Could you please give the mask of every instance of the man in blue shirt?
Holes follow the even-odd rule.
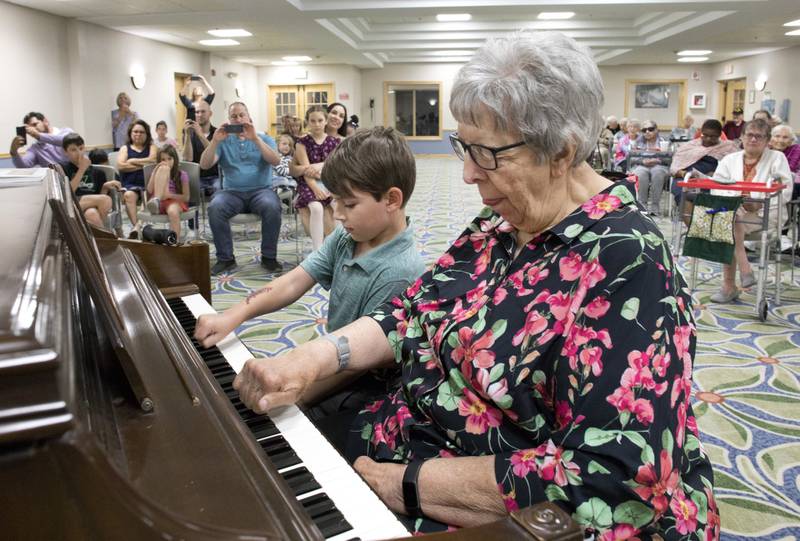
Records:
[[[262,220],[261,266],[271,273],[283,270],[277,259],[277,244],[281,222],[281,207],[279,199],[272,189],[272,166],[280,164],[280,157],[276,151],[275,141],[268,135],[256,132],[246,105],[241,102],[233,102],[228,109],[229,122],[223,124],[216,129],[210,143],[203,152],[199,162],[201,169],[208,169],[218,163],[223,179],[223,189],[216,193],[208,208],[209,219],[216,251],[217,261],[210,271],[214,275],[233,270],[236,266],[233,250],[230,219],[237,214],[251,213],[260,215]]]

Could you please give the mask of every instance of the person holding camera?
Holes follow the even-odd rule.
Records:
[[[207,169],[218,163],[224,179],[224,187],[215,194],[208,208],[209,219],[216,251],[217,261],[211,270],[213,276],[236,268],[230,224],[230,219],[237,214],[251,213],[260,215],[262,221],[261,266],[270,272],[281,271],[283,266],[277,261],[277,245],[281,222],[281,207],[279,199],[272,189],[272,168],[280,163],[274,139],[265,133],[256,131],[246,105],[242,102],[233,102],[228,109],[229,120],[216,129],[210,143],[203,152],[199,162],[201,169]]]
[[[49,121],[41,112],[30,112],[23,118],[23,126],[17,127],[17,134],[11,142],[10,153],[14,166],[18,168],[47,167],[54,162],[64,166],[69,160],[62,147],[63,140],[66,135],[74,131],[70,128],[56,128],[50,125]],[[27,135],[36,141],[29,146],[23,156],[18,153],[19,149],[27,144]]]
[[[193,109],[188,110],[187,117],[184,126],[182,160],[192,162],[198,162],[203,152],[209,145],[216,129],[210,122],[212,114],[209,104],[202,99]],[[206,195],[210,195],[219,188],[219,175],[218,168],[216,164],[209,168],[200,170],[200,180],[202,189]]]
[[[215,92],[203,75],[193,75],[185,78],[183,87],[179,94],[180,100],[187,109],[187,113],[191,109],[196,108],[201,101],[205,101],[209,105],[212,103],[215,96]],[[189,90],[191,87],[191,94]],[[190,94],[191,98],[187,95]]]

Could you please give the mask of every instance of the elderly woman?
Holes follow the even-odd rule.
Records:
[[[695,331],[690,297],[657,227],[642,215],[629,185],[610,183],[585,164],[602,126],[603,86],[589,50],[561,34],[542,33],[489,40],[457,74],[449,105],[458,125],[451,139],[456,154],[464,160],[463,181],[478,190],[486,206],[444,255],[404,293],[374,313],[335,332],[340,344],[349,343],[349,356],[339,355],[329,340],[314,340],[277,359],[250,359],[234,382],[244,403],[260,412],[298,399],[311,383],[342,370],[363,369],[398,363],[402,378],[396,391],[361,410],[349,434],[347,455],[378,495],[416,531],[483,524],[537,502],[551,500],[573,513],[574,520],[604,539],[656,535],[670,539],[718,536],[719,520],[713,498],[711,465],[700,447],[690,400]]]
[[[124,92],[120,92],[116,99],[118,109],[111,111],[112,121],[112,139],[114,150],[118,150],[126,144],[129,129],[132,123],[139,118],[137,113],[131,110],[131,99],[128,94]]]
[[[769,145],[771,149],[783,152],[787,159],[790,170],[795,178],[794,189],[791,198],[793,200],[800,198],[800,144],[796,144],[796,138],[793,129],[789,126],[785,124],[780,124],[772,129],[772,135]]]
[[[639,181],[638,199],[651,215],[658,215],[665,182],[669,177],[669,166],[671,162],[671,155],[665,151],[670,142],[660,137],[657,125],[654,121],[648,120],[642,124],[642,133],[630,147],[628,162],[628,169],[638,177]]]
[[[783,203],[788,202],[793,190],[792,175],[785,155],[781,152],[766,148],[772,132],[768,121],[758,118],[745,124],[742,136],[744,150],[726,155],[719,163],[713,178],[724,181],[753,182],[763,183],[770,179],[775,179],[785,184],[783,195]],[[729,265],[723,265],[723,284],[720,291],[711,296],[710,301],[717,303],[729,303],[740,295],[735,283],[736,268],[739,267],[741,288],[747,288],[756,284],[756,280],[746,255],[743,243],[746,234],[760,230],[763,218],[763,202],[745,202],[738,208],[734,225],[734,260]],[[768,226],[771,231],[776,231],[778,223],[778,198],[773,198],[770,205],[769,222]],[[712,190],[712,194],[758,198],[762,194],[725,190]],[[781,211],[784,221],[787,216],[785,207]]]
[[[617,168],[623,166],[631,149],[634,145],[638,138],[641,130],[642,124],[638,119],[633,118],[627,120],[626,129],[625,133],[622,137],[618,137],[617,141],[614,148],[614,164]]]

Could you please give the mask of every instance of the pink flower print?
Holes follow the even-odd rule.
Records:
[[[661,515],[667,510],[669,503],[669,498],[678,486],[679,476],[678,470],[673,468],[672,458],[666,450],[662,450],[659,456],[660,468],[660,474],[656,472],[655,464],[647,463],[639,467],[635,479],[640,486],[633,490],[644,500],[652,504],[657,516]]]
[[[674,380],[671,395],[671,407],[675,407],[676,404],[681,397],[682,394],[687,401],[691,395],[691,380],[683,376],[677,376]]]
[[[690,348],[690,340],[692,332],[692,328],[687,325],[682,326],[678,326],[675,330],[673,337],[674,344],[677,351],[678,358],[686,362],[687,360],[691,363]]]
[[[653,368],[658,376],[662,378],[666,376],[666,373],[671,361],[671,357],[669,351],[663,355],[657,354],[653,357],[652,364]]]
[[[572,281],[577,279],[581,274],[583,263],[581,255],[574,252],[570,251],[567,256],[559,260],[559,269],[561,280]]]
[[[380,444],[386,442],[384,431],[384,425],[381,423],[375,423],[373,426],[373,432],[371,441],[372,445],[376,447]]]
[[[537,454],[536,449],[525,449],[512,454],[510,461],[512,466],[513,473],[518,477],[526,477],[528,474],[537,472],[536,458]]]
[[[598,296],[593,299],[586,307],[584,311],[587,317],[597,319],[605,315],[610,307],[610,302],[603,296]]]
[[[377,412],[380,409],[384,402],[384,400],[379,400],[365,405],[365,409],[373,413]]]
[[[622,201],[616,196],[602,193],[596,195],[587,202],[582,205],[582,210],[587,213],[589,218],[595,220],[603,217],[606,213],[611,212],[620,207]]]
[[[502,287],[498,287],[495,291],[493,298],[493,304],[498,305],[502,303],[506,298],[508,294],[508,290]]]
[[[697,505],[690,499],[689,499],[681,489],[677,489],[673,495],[672,501],[670,503],[670,507],[676,519],[676,529],[681,535],[685,535],[695,532],[697,528]]]
[[[598,541],[639,541],[639,538],[634,536],[640,531],[629,524],[618,524],[613,529],[605,531],[598,539]]]
[[[586,285],[589,289],[595,286],[606,277],[606,272],[600,263],[596,259],[585,263],[581,271],[582,276],[581,283]]]
[[[678,447],[682,449],[685,439],[685,431],[687,419],[687,405],[685,401],[681,402],[677,409],[678,422],[675,434],[675,442]]]
[[[526,337],[538,335],[548,327],[548,322],[546,318],[541,315],[537,310],[529,311],[526,317],[525,323],[521,329],[516,332],[512,340],[512,344],[515,346],[519,346]]]
[[[646,426],[651,424],[654,417],[654,413],[652,405],[650,401],[643,398],[639,398],[634,401],[631,410],[632,412],[640,423]]]
[[[705,541],[718,541],[720,533],[720,518],[714,496],[711,490],[707,488],[704,488],[708,503],[707,519],[705,533]]]
[[[497,486],[503,500],[507,512],[511,512],[518,511],[519,507],[515,499],[516,495],[514,490],[512,490],[508,493],[503,493],[503,484],[498,484]]]
[[[458,339],[459,345],[452,351],[451,358],[460,365],[463,361],[474,362],[477,367],[482,368],[491,368],[495,363],[495,353],[489,350],[493,345],[495,341],[492,331],[490,330],[473,342],[476,333],[470,327],[461,327],[458,331]]]
[[[612,349],[613,347],[610,336],[607,329],[602,329],[597,332],[597,339],[608,349]]]
[[[590,327],[583,327],[576,324],[573,328],[573,338],[575,345],[580,346],[586,344],[597,337],[597,333]]]
[[[394,416],[394,418],[398,426],[403,426],[405,421],[412,418],[412,416],[409,410],[408,406],[404,405],[400,406]]]
[[[476,386],[483,396],[495,403],[502,400],[508,393],[508,384],[506,379],[502,378],[494,383],[490,383],[489,370],[485,369],[481,369],[477,371],[476,378]]]
[[[422,280],[420,276],[413,284],[407,288],[406,292],[406,296],[410,297],[414,297],[419,291],[422,284]]]
[[[487,288],[487,284],[486,280],[482,280],[478,286],[467,292],[466,297],[468,303],[474,303],[482,298]]]
[[[455,261],[452,255],[445,253],[438,259],[436,264],[441,268],[447,268],[453,265]]]
[[[633,392],[630,388],[623,387],[619,387],[609,396],[605,399],[621,413],[625,411],[631,411],[633,404],[635,398]]]
[[[422,313],[429,312],[438,311],[440,304],[438,300],[434,301],[424,302],[417,304],[418,311]]]
[[[557,321],[560,321],[565,319],[569,311],[571,299],[570,295],[564,293],[559,291],[547,297],[547,303],[551,312]]]
[[[560,430],[572,423],[573,417],[571,406],[568,401],[556,401],[555,416],[556,414],[556,429]]]
[[[527,281],[530,286],[535,286],[539,282],[549,276],[549,269],[545,268],[544,269],[536,266],[531,266],[526,273],[526,277]]]
[[[541,478],[546,481],[553,480],[558,486],[564,486],[568,484],[567,471],[577,475],[581,472],[578,465],[563,458],[564,450],[560,447],[556,447],[551,440],[547,442],[546,454],[540,466],[539,471]]]
[[[464,388],[464,397],[459,401],[458,410],[460,415],[467,417],[465,429],[468,433],[480,435],[484,433],[491,427],[497,427],[501,424],[502,414],[496,409],[488,406],[477,396],[468,389]]]
[[[455,241],[454,240],[453,246],[457,248],[462,246],[469,240],[470,236],[468,235],[463,235],[460,237]]]
[[[483,274],[486,270],[492,258],[492,247],[497,242],[493,239],[491,239],[485,248],[478,257],[475,262],[475,269],[472,275],[473,278]]]
[[[690,415],[691,416],[687,416],[686,425],[690,432],[698,438],[700,437],[696,419],[695,417]]]
[[[603,367],[602,358],[602,351],[600,347],[594,346],[595,347],[586,348],[581,351],[579,355],[580,360],[583,365],[591,368],[592,374],[596,377],[601,375]]]

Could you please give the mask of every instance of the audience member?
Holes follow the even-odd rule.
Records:
[[[156,136],[153,142],[156,145],[157,149],[160,149],[167,145],[172,146],[177,149],[178,145],[176,141],[172,138],[168,137],[168,129],[167,125],[165,121],[162,120],[157,122],[156,127]]]
[[[624,117],[619,120],[619,130],[614,134],[615,142],[615,146],[621,139],[621,138],[627,135],[628,129],[629,119],[626,117]]]
[[[156,157],[156,165],[151,173],[147,183],[147,191],[149,198],[146,209],[152,214],[167,214],[171,230],[175,232],[177,238],[180,238],[180,214],[188,210],[189,206],[190,194],[189,178],[187,173],[179,168],[179,159],[175,146],[167,145],[158,150]]]
[[[769,124],[772,119],[772,116],[770,112],[764,109],[760,109],[755,112],[752,117],[753,120],[758,119],[762,119],[768,122]]]
[[[253,213],[261,216],[261,266],[269,272],[282,271],[282,266],[277,260],[277,245],[281,221],[281,206],[277,196],[272,189],[272,167],[280,163],[280,158],[276,151],[275,141],[268,135],[256,131],[246,105],[241,102],[233,102],[228,109],[228,122],[224,123],[215,130],[210,142],[201,155],[199,164],[201,168],[208,169],[218,163],[224,179],[222,189],[217,191],[208,208],[208,215],[216,251],[217,261],[210,271],[215,275],[234,269],[236,265],[233,249],[230,220],[233,216],[243,213]]]
[[[204,101],[209,105],[213,102],[215,95],[214,91],[203,75],[194,75],[184,79],[184,85],[179,94],[179,98],[188,111],[196,108],[199,102]]]
[[[186,120],[184,125],[183,138],[183,147],[182,156],[184,161],[193,162],[199,162],[201,156],[210,143],[217,128],[210,123],[212,112],[208,103],[202,100],[195,105],[196,120]],[[207,169],[200,168],[200,179],[201,187],[206,195],[210,195],[220,187],[218,166],[216,163]]]
[[[278,138],[277,143],[277,147],[280,158],[280,163],[274,167],[273,182],[273,188],[279,196],[288,191],[294,194],[297,187],[297,181],[292,177],[290,169],[294,154],[295,145],[294,140],[291,135],[287,133],[283,133]]]
[[[126,191],[123,196],[127,213],[133,227],[130,238],[138,238],[137,221],[137,207],[140,195],[145,186],[143,169],[145,165],[155,163],[157,150],[153,142],[149,125],[143,120],[137,119],[129,126],[126,144],[120,150],[117,156],[117,169],[120,173],[122,184]]]
[[[768,179],[775,179],[786,184],[783,201],[788,202],[792,192],[792,175],[785,155],[781,152],[767,148],[771,133],[771,128],[765,119],[755,119],[745,124],[742,140],[745,149],[727,155],[720,160],[713,178],[729,181],[765,183]],[[723,264],[723,284],[720,291],[711,296],[710,301],[717,303],[729,303],[740,295],[735,283],[737,265],[739,269],[741,286],[744,290],[756,284],[756,280],[746,254],[743,242],[746,234],[760,230],[763,217],[763,202],[745,202],[737,209],[734,227],[734,258],[731,264]],[[777,198],[771,198],[768,229],[776,231],[778,225]],[[761,198],[764,194],[724,190],[712,190],[712,194]],[[782,215],[786,219],[787,213],[783,208]]]
[[[670,135],[670,139],[673,141],[687,141],[694,138],[697,130],[694,126],[694,118],[690,115],[687,114],[684,118],[681,126],[673,128]]]
[[[620,137],[618,132],[617,137],[618,139],[615,145],[615,150],[614,163],[615,167],[623,167],[631,147],[638,137],[641,129],[641,123],[638,119],[632,118],[634,119],[623,119],[627,127],[627,132]]]
[[[139,118],[137,113],[131,110],[131,99],[126,92],[120,92],[116,99],[118,109],[111,111],[112,123],[112,139],[114,150],[118,150],[127,143],[129,130],[132,123]]]
[[[740,141],[742,131],[744,126],[743,113],[743,109],[739,107],[733,109],[732,113],[733,119],[726,122],[723,127],[723,132],[727,139],[731,141]]]
[[[282,118],[282,133],[289,134],[293,139],[295,144],[303,134],[303,124],[301,119],[295,116],[289,115],[284,115]]]
[[[723,157],[739,150],[738,144],[730,141],[721,141],[722,129],[721,123],[715,119],[709,119],[704,122],[700,131],[700,137],[679,145],[672,158],[670,173],[676,178],[670,190],[678,203],[682,190],[676,183],[682,180],[688,172],[694,171],[702,175],[710,175],[716,170],[719,160]]]
[[[331,198],[320,178],[321,170],[324,161],[342,139],[338,135],[334,136],[326,133],[326,118],[331,118],[322,106],[313,106],[307,111],[305,116],[308,133],[298,140],[291,172],[298,182],[297,189],[298,193],[295,205],[299,212],[304,225],[311,236],[313,249],[318,249],[322,244],[324,237],[332,231],[334,226],[332,209],[330,207]]]
[[[413,192],[416,174],[414,157],[402,136],[392,128],[377,127],[370,130],[364,130],[343,142],[329,157],[324,168],[329,185],[337,200],[336,217],[342,222],[320,248],[303,261],[300,266],[274,281],[251,297],[220,315],[201,316],[194,335],[206,347],[210,347],[249,319],[278,310],[296,301],[316,283],[331,292],[326,330],[332,332],[366,315],[404,290],[424,271],[424,265],[415,245],[413,230],[405,215],[405,207]],[[319,407],[318,414],[330,414],[344,408],[359,407],[375,394],[388,391],[384,380],[371,374],[363,377],[343,395],[328,400]],[[315,403],[320,398],[344,384],[359,378],[363,371],[343,379],[342,375],[329,379],[304,397],[307,403]]]
[[[650,215],[659,215],[660,202],[665,182],[669,176],[669,166],[671,162],[671,156],[667,153],[669,142],[660,136],[657,125],[654,121],[648,120],[642,124],[642,133],[631,146],[629,150],[636,150],[635,154],[629,154],[628,167],[639,179],[638,199]]]
[[[796,144],[796,137],[791,127],[785,124],[781,124],[772,129],[772,134],[770,142],[770,148],[777,151],[783,152],[787,159],[790,170],[794,176],[794,189],[791,198],[793,200],[800,198],[800,144]]]
[[[359,127],[359,117],[354,114],[350,116],[350,120],[346,124],[346,132],[345,136],[348,137],[354,133]]]
[[[325,128],[325,133],[330,136],[342,138],[347,136],[345,122],[347,118],[347,112],[346,108],[342,103],[335,102],[328,105],[327,110],[327,122]]]
[[[107,181],[103,172],[93,167],[91,161],[84,153],[84,139],[78,134],[73,132],[65,136],[62,142],[63,148],[68,158],[67,162],[64,166],[64,172],[70,180],[70,187],[77,198],[79,206],[83,212],[88,222],[98,227],[102,227],[112,207],[112,198],[108,195],[111,190],[118,190],[122,189],[120,182],[115,180]]]
[[[606,120],[606,124],[604,129],[608,130],[612,135],[612,137],[616,135],[621,129],[621,127],[617,117],[613,115],[609,115]]]
[[[49,120],[40,112],[30,112],[23,118],[26,134],[36,141],[29,146],[23,156],[19,154],[18,149],[26,144],[25,138],[17,136],[11,141],[10,153],[14,166],[19,168],[42,167],[47,167],[51,164],[65,165],[68,160],[62,145],[64,137],[72,132],[72,128],[56,128],[50,125]]]

